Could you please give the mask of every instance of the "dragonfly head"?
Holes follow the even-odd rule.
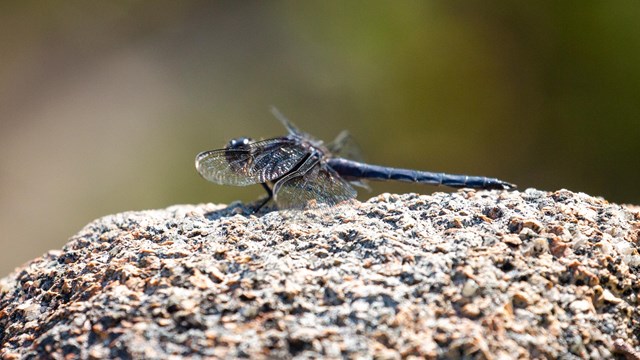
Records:
[[[252,141],[253,143],[253,139],[246,137],[241,137],[230,140],[226,147],[228,149],[240,149],[249,145]]]

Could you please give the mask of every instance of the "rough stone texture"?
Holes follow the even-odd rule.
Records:
[[[480,192],[436,193],[430,196],[383,194],[364,203],[354,202],[332,208],[249,215],[239,203],[227,207],[211,205],[174,206],[167,209],[116,214],[96,220],[74,236],[62,250],[48,252],[1,281],[0,320],[2,356],[6,359],[51,357],[56,358],[165,358],[170,355],[184,356],[274,358],[351,357],[395,359],[414,356],[420,358],[633,358],[635,349],[640,349],[639,274],[640,213],[637,208],[618,206],[601,199],[564,190],[551,193],[529,190],[522,192]]]

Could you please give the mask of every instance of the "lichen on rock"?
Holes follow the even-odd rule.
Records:
[[[615,355],[627,356],[640,347],[639,279],[640,212],[635,208],[611,204],[602,199],[565,190],[549,193],[530,189],[523,192],[476,191],[464,190],[454,193],[381,195],[362,203],[355,201],[334,207],[250,215],[242,205],[180,205],[161,210],[130,212],[107,216],[90,223],[64,246],[30,262],[0,281],[0,341],[2,358],[78,357],[163,358],[174,356],[277,358],[342,357],[425,358],[609,358]]]

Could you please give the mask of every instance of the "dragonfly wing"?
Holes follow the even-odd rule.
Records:
[[[338,134],[338,135],[331,143],[327,144],[327,147],[335,157],[339,157],[353,160],[361,162],[364,162],[364,157],[358,145],[355,140],[348,131],[344,130]]]
[[[232,185],[241,186],[267,182],[277,179],[288,173],[308,154],[308,150],[297,141],[289,138],[284,137],[255,142],[239,148],[211,150],[197,154],[195,162],[198,173],[207,180],[222,185]]]
[[[308,202],[315,199],[319,203],[334,205],[340,202],[351,199],[356,197],[357,193],[350,184],[343,179],[332,169],[322,163],[318,163],[301,176],[294,177],[284,182],[275,195],[276,204],[281,208],[304,208]]]
[[[271,109],[271,113],[280,121],[290,134],[295,135],[302,136],[304,133],[301,131],[289,120],[274,106],[272,106]]]

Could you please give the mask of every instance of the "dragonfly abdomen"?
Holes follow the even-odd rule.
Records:
[[[378,180],[392,180],[437,185],[443,185],[458,188],[503,189],[511,189],[516,187],[514,185],[494,178],[481,177],[477,176],[457,175],[414,170],[388,167],[367,164],[340,158],[333,158],[328,160],[328,165],[331,167],[343,177]]]

